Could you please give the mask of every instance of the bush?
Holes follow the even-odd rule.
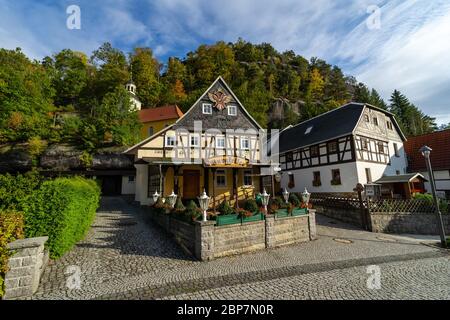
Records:
[[[223,215],[228,215],[236,213],[234,211],[234,210],[225,199],[217,208],[219,212]]]
[[[193,200],[192,200],[187,204],[185,212],[184,213],[185,220],[190,221],[188,222],[196,221],[202,214],[201,210]]]
[[[73,178],[60,178],[43,182],[41,186],[23,206],[24,210],[25,224],[25,235],[29,237],[48,236],[47,246],[52,258],[59,258],[66,252],[72,248],[75,243],[84,238],[85,235],[93,221],[99,204],[100,190],[95,181],[77,177]]]
[[[43,179],[37,171],[30,171],[22,175],[20,174],[16,176],[10,175],[11,174],[0,175],[0,210],[5,209],[15,209],[19,211],[22,211],[23,204],[27,203],[29,199],[35,191],[39,188],[43,181]]]
[[[7,271],[8,265],[8,260],[10,256],[10,252],[7,248],[7,244],[23,237],[23,214],[19,212],[8,210],[10,211],[0,211],[0,297],[2,297],[4,293],[3,283],[4,277]]]
[[[301,205],[301,201],[299,199],[296,194],[292,193],[289,196],[289,201],[293,206],[297,207]]]
[[[182,212],[186,210],[186,209],[182,202],[181,197],[177,197],[177,199],[174,207],[174,211],[177,212]]]
[[[246,200],[243,207],[245,210],[253,213],[258,211],[259,207],[256,202],[256,201],[252,199],[247,199],[249,200]]]

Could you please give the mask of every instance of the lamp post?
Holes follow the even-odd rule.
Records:
[[[305,186],[305,189],[303,193],[302,194],[302,200],[306,207],[308,207],[309,202],[310,198],[310,194],[311,195],[307,190]]]
[[[289,193],[286,188],[285,188],[283,192],[282,193],[284,199],[286,203],[287,204],[289,200]]]
[[[152,196],[154,205],[156,202],[157,202],[160,196],[160,194],[158,194],[157,189],[153,195]]]
[[[431,165],[430,158],[430,154],[432,150],[431,148],[425,145],[419,150],[425,158],[426,162],[427,169],[430,181],[435,208],[438,220],[438,227],[440,235],[442,247],[446,247],[446,239],[445,232],[443,224],[442,216],[439,207],[439,201],[436,195],[436,189],[434,177]]]
[[[176,202],[177,196],[172,189],[172,193],[167,197],[168,199],[168,203],[172,209],[173,208],[174,208]]]
[[[270,194],[267,194],[266,190],[264,188],[263,193],[264,194],[260,194],[261,200],[264,207],[266,214],[267,212],[267,207],[269,202]]]
[[[200,196],[198,198],[200,206],[203,212],[203,221],[207,221],[207,210],[209,206],[210,199],[209,195],[208,197],[204,188],[203,194]]]

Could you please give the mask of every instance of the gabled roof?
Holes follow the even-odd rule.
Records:
[[[232,95],[234,99],[239,105],[252,122],[259,129],[263,129],[258,123],[248,112],[240,101],[221,76],[219,76],[211,85],[198,99],[191,107],[188,111],[181,116],[176,122],[168,126],[162,130],[147,138],[133,146],[124,151],[124,153],[132,153],[133,151],[146,143],[162,133],[167,131],[171,129],[175,126],[188,115],[207,93],[215,86],[217,82],[221,82],[221,83],[228,91]]]
[[[420,178],[424,181],[428,181],[422,174],[418,173],[412,173],[410,174],[398,175],[388,176],[384,176],[375,182],[377,184],[398,183],[405,183],[410,182],[416,178]]]
[[[364,109],[365,105],[357,103],[350,103],[332,110],[303,122],[284,130],[280,134],[280,152],[284,152],[308,146],[332,139],[352,134],[352,133],[358,122]]]
[[[419,150],[422,146],[426,145],[433,149],[430,156],[431,163],[433,170],[450,170],[450,129],[446,130],[440,131],[413,137],[408,137],[408,141],[404,142],[404,148],[409,160],[409,164],[408,169],[414,172],[422,171],[426,171],[426,164],[424,158]]]
[[[155,108],[141,109],[138,114],[140,122],[142,123],[172,119],[177,119],[183,116],[183,112],[182,112],[177,105],[166,105],[168,106],[157,107]]]

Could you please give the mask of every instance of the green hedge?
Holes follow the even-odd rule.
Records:
[[[49,239],[47,243],[51,258],[59,258],[66,252],[71,249],[76,242],[83,239],[94,219],[99,203],[100,189],[94,180],[89,180],[79,177],[74,178],[59,178],[43,182],[39,189],[34,192],[33,194],[23,206],[25,221],[25,233],[26,237],[35,237],[48,235]]]
[[[7,248],[7,244],[23,237],[23,215],[22,213],[10,210],[6,210],[4,211],[0,211],[0,297],[2,297],[4,293],[3,285],[5,273],[7,272],[8,264],[8,260],[10,256],[11,252]]]

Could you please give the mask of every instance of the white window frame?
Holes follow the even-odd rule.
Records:
[[[237,106],[235,105],[231,105],[227,106],[228,111],[228,115],[231,116],[237,116]],[[231,112],[231,110],[234,110],[234,113]]]
[[[241,137],[240,140],[240,146],[241,150],[249,150],[250,148],[250,141],[249,137]],[[244,145],[243,141],[247,141],[248,147],[244,147],[243,145]]]
[[[218,149],[225,149],[226,145],[225,137],[223,136],[217,136],[215,140],[215,147]],[[219,146],[218,141],[220,140],[218,139],[223,140],[223,146]]]
[[[212,104],[208,103],[203,103],[202,106],[202,113],[205,114],[212,114]],[[209,108],[209,112],[207,112],[205,111],[205,107],[208,107]]]
[[[216,187],[221,188],[226,188],[228,186],[227,181],[227,171],[224,169],[217,169],[215,175],[215,179],[214,184],[215,182]],[[224,177],[224,184],[218,184],[218,182],[217,180],[219,176]]]
[[[189,137],[189,143],[190,147],[199,147],[200,143],[200,138],[199,136],[195,134],[191,134]],[[197,142],[196,144],[193,144],[192,141],[193,138],[196,138]]]
[[[165,146],[168,147],[175,147],[176,145],[176,137],[174,136],[166,136]],[[173,139],[173,144],[169,144],[169,139]]]
[[[253,187],[253,174],[252,170],[243,170],[243,180],[242,178],[243,187]],[[245,182],[245,178],[248,177],[249,177],[251,181],[251,184],[246,184]]]

